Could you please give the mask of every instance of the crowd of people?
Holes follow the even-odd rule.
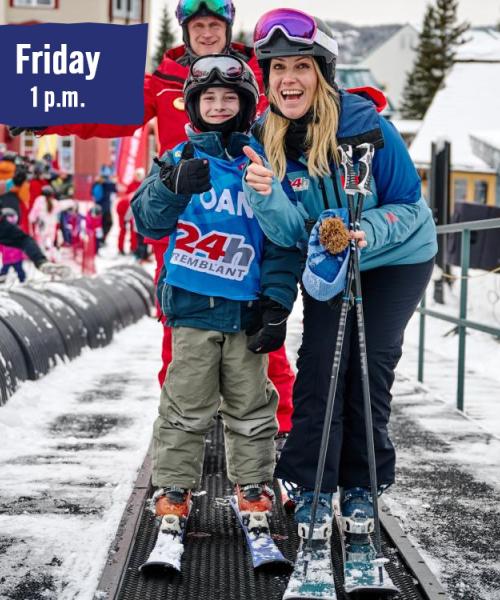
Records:
[[[317,517],[321,524],[332,520],[332,494],[340,488],[345,523],[353,516],[373,522],[373,498],[395,482],[395,453],[388,431],[394,370],[401,356],[404,330],[430,279],[437,246],[433,219],[420,191],[420,180],[397,130],[379,114],[380,92],[339,90],[335,77],[337,42],[323,21],[300,11],[279,9],[265,13],[254,28],[254,49],[231,42],[235,8],[230,0],[214,0],[210,3],[179,1],[176,13],[183,35],[183,45],[168,51],[155,73],[145,78],[145,121],[157,116],[161,155],[143,182],[139,173],[131,207],[137,233],[152,241],[158,261],[157,275],[164,327],[160,406],[154,429],[153,476],[157,517],[188,518],[193,493],[200,485],[205,434],[219,411],[225,422],[227,468],[242,512],[270,512],[273,502],[272,477],[283,479],[296,507],[297,522],[309,523],[340,313],[338,302],[313,296],[300,284],[304,310],[303,331],[295,381],[284,351],[286,325],[309,252],[311,230],[326,210],[344,210],[348,203],[340,167],[339,144],[374,145],[372,190],[364,205],[357,231],[350,231],[360,263],[378,489],[371,489],[365,429],[360,349],[355,311],[349,311]],[[109,137],[129,135],[137,128],[94,124],[46,128],[43,132]],[[108,199],[114,184],[105,170],[91,192],[102,206],[104,237],[109,230],[111,210]],[[128,200],[117,207],[124,236],[130,211]]]
[[[57,161],[48,153],[39,160],[30,159],[8,150],[3,143],[0,147],[0,218],[32,237],[44,255],[53,263],[70,262],[77,271],[80,266],[84,273],[82,253],[93,259],[105,243],[113,222],[112,214],[116,213],[119,228],[117,249],[120,255],[133,254],[137,259],[146,260],[150,254],[148,246],[136,231],[130,205],[131,197],[144,177],[144,169],[137,169],[133,181],[127,186],[117,186],[112,175],[111,167],[104,165],[89,189],[88,198],[81,200],[74,198],[73,176],[58,168]],[[26,281],[26,272],[22,264],[26,256],[20,248],[12,246],[10,236],[4,236],[0,241],[0,281],[4,281],[10,270],[15,271],[20,282]],[[69,253],[60,252],[62,248],[70,249]]]

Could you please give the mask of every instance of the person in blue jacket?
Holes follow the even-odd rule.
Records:
[[[430,279],[437,247],[435,229],[431,213],[421,195],[420,180],[402,140],[392,125],[379,115],[368,97],[339,90],[334,80],[337,45],[329,29],[322,21],[302,12],[289,9],[277,9],[264,14],[256,25],[254,36],[256,54],[263,72],[270,109],[253,128],[254,139],[245,152],[251,161],[244,175],[244,190],[265,234],[275,243],[284,246],[295,244],[305,250],[311,227],[325,209],[348,207],[340,176],[338,144],[357,146],[366,142],[374,145],[372,194],[366,197],[359,232],[352,233],[360,250],[362,283],[370,386],[379,490],[371,490],[366,447],[359,351],[355,310],[349,311],[318,514],[320,522],[331,518],[332,493],[342,488],[341,505],[345,523],[352,515],[373,523],[372,493],[379,493],[395,481],[395,452],[388,431],[395,368],[401,356],[404,330]],[[276,476],[293,485],[297,521],[309,522],[312,498],[339,319],[339,309],[334,302],[318,301],[302,289],[304,315],[302,344],[298,354],[292,430],[277,465]]]
[[[191,494],[200,484],[206,434],[219,410],[224,420],[228,477],[235,484],[240,512],[269,512],[272,507],[272,481],[275,464],[274,437],[277,432],[276,412],[278,397],[274,387],[266,378],[267,353],[281,347],[286,334],[286,320],[295,300],[300,272],[297,247],[285,248],[274,244],[266,238],[242,190],[241,175],[248,161],[242,149],[250,141],[247,132],[255,117],[259,91],[254,75],[244,61],[229,55],[209,55],[193,61],[184,88],[184,99],[191,126],[187,131],[189,139],[165,153],[135,194],[131,204],[137,228],[142,235],[156,239],[171,236],[164,260],[166,271],[160,291],[162,310],[173,330],[173,358],[161,394],[159,414],[154,428],[153,483],[158,489],[155,495],[157,516],[186,518],[189,512]]]

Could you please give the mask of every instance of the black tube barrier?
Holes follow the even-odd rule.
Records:
[[[139,266],[129,265],[114,268],[98,276],[77,278],[71,280],[38,282],[19,285],[7,290],[0,291],[0,406],[17,390],[20,382],[30,379],[34,380],[44,375],[59,362],[73,359],[79,356],[84,347],[97,348],[106,346],[112,341],[114,332],[138,321],[144,316],[151,316],[154,305],[154,283],[150,275]]]
[[[10,396],[15,392],[20,382],[24,381],[28,379],[28,371],[24,355],[16,339],[9,328],[0,319],[0,406],[5,403]]]

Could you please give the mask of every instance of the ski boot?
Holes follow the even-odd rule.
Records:
[[[242,520],[249,531],[256,535],[260,532],[265,533],[269,533],[269,527],[268,518],[272,510],[274,498],[274,493],[271,487],[265,483],[251,483],[249,484],[236,486],[236,496],[239,510]]]
[[[355,488],[344,489],[341,503],[342,523],[344,532],[350,535],[369,536],[374,530],[374,521],[373,502],[371,494],[368,489],[360,487],[353,487]]]
[[[371,539],[371,535],[374,531],[375,527],[372,495],[369,489],[360,487],[344,489],[341,499],[341,520],[344,533],[344,589],[347,594],[365,594],[377,592],[380,597],[390,597],[399,591],[392,581],[385,567],[388,559],[382,556],[378,556],[377,551]]]
[[[293,500],[295,503],[295,520],[298,525],[298,531],[299,537],[307,539],[309,535],[309,528],[311,521],[311,516],[314,493],[313,489],[297,488],[293,493]],[[316,513],[313,534],[313,539],[325,540],[331,538],[333,513],[332,504],[332,493],[320,493]]]
[[[153,501],[155,506],[155,515],[161,519],[160,531],[178,536],[182,536],[191,508],[191,491],[186,489],[175,486],[167,486],[156,491],[153,497]]]
[[[373,549],[370,542],[370,535],[374,530],[374,519],[373,506],[371,494],[368,489],[360,487],[355,487],[344,490],[341,503],[341,515],[342,527],[345,537],[346,561],[355,563],[364,560],[374,560]]]

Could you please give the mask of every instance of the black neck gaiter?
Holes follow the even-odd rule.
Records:
[[[289,119],[281,112],[277,106],[271,103],[269,108],[272,112],[285,119],[289,122],[288,128],[285,137],[285,151],[287,156],[293,159],[297,159],[304,155],[308,149],[306,142],[307,130],[309,123],[311,123],[313,119],[313,110],[311,109],[304,115],[298,119]]]

